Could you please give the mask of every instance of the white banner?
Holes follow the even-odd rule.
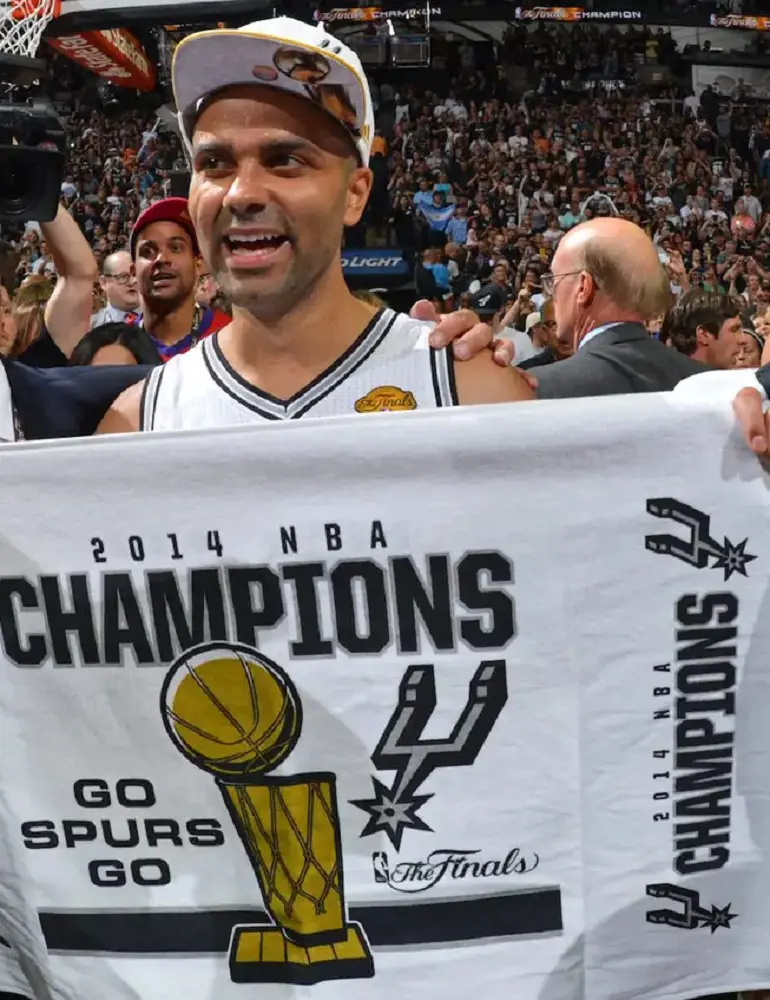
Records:
[[[531,404],[427,414],[362,416],[232,431],[3,446],[0,502],[0,987],[48,1000],[247,1000],[312,995],[323,1000],[377,1000],[428,996],[451,1000],[675,1000],[770,984],[766,926],[770,888],[770,712],[767,479],[733,430],[730,412],[666,395]]]

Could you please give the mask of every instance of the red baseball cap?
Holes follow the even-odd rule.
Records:
[[[187,199],[182,197],[170,197],[156,202],[140,213],[132,229],[130,237],[130,249],[132,260],[136,255],[136,247],[140,233],[151,224],[158,222],[174,222],[186,230],[191,237],[195,254],[199,254],[197,236],[189,214]]]

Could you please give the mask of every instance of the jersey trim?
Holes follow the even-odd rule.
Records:
[[[430,363],[433,386],[437,407],[450,407],[459,405],[455,380],[454,363],[454,355],[450,344],[447,348],[437,350],[430,348]]]
[[[259,389],[244,379],[230,366],[223,354],[216,334],[202,342],[201,348],[205,364],[212,379],[220,389],[241,405],[267,419],[278,420],[299,418],[335,390],[360,367],[382,343],[396,321],[397,315],[391,310],[385,309],[378,312],[351,346],[328,368],[307,386],[288,400],[281,400]]]
[[[452,343],[446,348],[446,364],[449,393],[451,401],[449,405],[456,406],[460,405],[459,397],[457,389],[455,371],[455,362],[454,349]]]
[[[144,431],[152,431],[154,426],[161,381],[166,368],[162,365],[154,368],[145,381],[142,392],[140,403],[140,428]]]

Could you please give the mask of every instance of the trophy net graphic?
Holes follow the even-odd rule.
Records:
[[[288,759],[301,737],[302,711],[298,692],[286,672],[251,647],[227,643],[207,643],[183,653],[168,670],[161,695],[161,711],[166,731],[182,755],[214,778],[255,873],[272,924],[235,926],[229,952],[230,976],[234,982],[308,984],[346,978],[364,978],[374,976],[373,959],[362,926],[347,920],[335,774],[309,773],[281,776],[268,774]]]

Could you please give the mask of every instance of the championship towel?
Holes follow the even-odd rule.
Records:
[[[676,1000],[770,985],[767,901],[770,897],[769,479],[741,441],[729,409],[668,394],[322,420],[212,432],[4,446],[0,451],[0,987],[43,1000],[280,1000],[313,996],[319,1000],[470,1000]]]

